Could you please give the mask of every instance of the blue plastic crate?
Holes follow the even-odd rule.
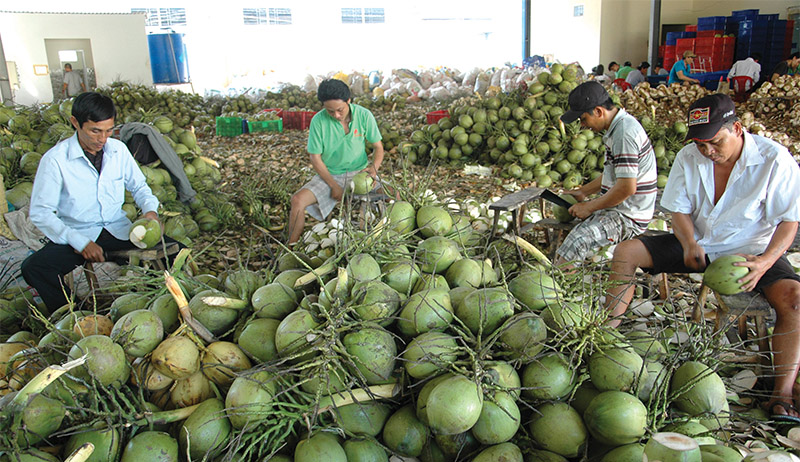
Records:
[[[779,19],[779,14],[759,14],[756,18],[760,20],[775,21]]]
[[[725,29],[726,26],[724,22],[720,22],[722,23],[714,23],[706,24],[702,25],[698,24],[697,29],[698,31],[713,30],[721,30]]]
[[[692,31],[685,31],[681,33],[683,34],[682,38],[696,38],[696,32]]]
[[[676,42],[678,38],[682,38],[682,36],[680,32],[667,32],[666,36],[665,45],[669,46],[673,46],[676,45]]]
[[[738,16],[750,18],[756,18],[759,14],[759,9],[745,9],[743,10],[738,10],[732,11],[732,16]]]
[[[740,21],[739,26],[740,31],[743,30],[764,30],[768,29],[769,25],[769,21],[765,20],[760,20],[746,20]]]

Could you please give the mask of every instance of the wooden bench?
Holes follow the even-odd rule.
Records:
[[[174,241],[163,246],[159,245],[151,249],[134,249],[108,252],[108,258],[111,260],[125,259],[132,266],[141,266],[145,268],[149,268],[153,264],[157,270],[167,270],[165,263],[166,258],[175,256],[180,250],[180,246]]]
[[[368,211],[373,211],[380,219],[386,215],[386,202],[389,198],[389,196],[383,193],[377,192],[371,192],[363,195],[358,195],[354,194],[352,197],[353,203],[358,203],[359,216],[358,223],[359,228],[366,230],[367,222],[367,215]]]
[[[767,318],[771,313],[771,307],[765,297],[756,292],[748,292],[732,295],[723,295],[711,290],[703,284],[692,312],[693,321],[700,322],[704,319],[704,308],[709,292],[713,292],[718,304],[715,320],[715,331],[719,331],[729,323],[737,322],[740,340],[746,341],[748,337],[747,318],[752,317],[754,321],[761,360],[768,366],[769,358],[766,353],[770,351],[767,327]]]

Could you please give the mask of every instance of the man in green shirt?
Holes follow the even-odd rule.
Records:
[[[296,243],[302,234],[305,221],[305,211],[318,220],[324,220],[342,198],[345,186],[356,173],[366,170],[375,180],[384,157],[384,151],[378,126],[373,114],[367,109],[352,103],[350,90],[344,82],[334,79],[329,79],[320,83],[316,96],[323,104],[323,109],[314,116],[310,124],[307,148],[312,166],[317,174],[292,197],[289,219],[289,245]],[[373,144],[373,161],[369,164],[365,144],[366,140]]]

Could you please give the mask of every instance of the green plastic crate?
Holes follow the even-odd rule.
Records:
[[[233,137],[243,134],[243,119],[238,117],[216,117],[216,136]]]
[[[283,122],[280,118],[276,120],[258,121],[249,121],[247,122],[249,133],[270,132],[283,132]]]

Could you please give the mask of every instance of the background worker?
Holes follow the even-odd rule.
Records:
[[[64,67],[64,75],[62,89],[62,95],[67,98],[75,96],[87,90],[80,75],[72,70],[72,64],[66,63]]]
[[[634,88],[641,83],[645,82],[648,69],[649,69],[650,65],[647,61],[643,61],[638,67],[630,72],[626,78],[626,82],[631,85],[632,88]]]
[[[700,81],[690,76],[691,72],[691,67],[697,54],[690,50],[688,50],[683,53],[683,58],[674,64],[669,75],[668,85],[675,83],[695,83],[699,85]]]

